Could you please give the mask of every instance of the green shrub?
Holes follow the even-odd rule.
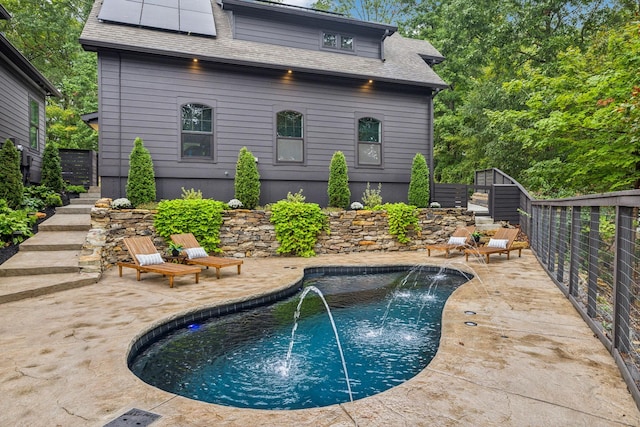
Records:
[[[134,147],[129,158],[129,169],[128,178],[126,186],[126,194],[133,206],[137,206],[141,204],[155,201],[156,197],[155,175],[151,156],[149,152],[144,146],[141,138],[136,138],[134,142]]]
[[[57,193],[59,193],[63,191],[65,185],[62,176],[61,160],[57,146],[54,142],[48,141],[45,146],[42,163],[41,185],[46,187]]]
[[[201,199],[203,198],[202,193],[200,190],[196,190],[192,188],[188,190],[183,187],[181,187],[182,195],[182,199]]]
[[[220,242],[219,235],[221,226],[223,222],[222,214],[226,206],[223,202],[207,199],[177,199],[161,201],[158,205],[156,214],[154,218],[154,226],[158,234],[168,240],[171,234],[192,233],[207,252],[220,252],[219,246]]]
[[[295,202],[304,203],[306,199],[306,198],[303,194],[302,196],[303,189],[301,189],[296,193],[294,193],[288,192],[286,200],[289,202]]]
[[[371,189],[368,181],[367,186],[363,194],[362,198],[362,202],[366,210],[367,209],[371,209],[376,206],[382,205],[383,200],[381,194],[381,188],[382,184],[378,183],[378,189]]]
[[[400,243],[407,243],[411,240],[407,236],[409,227],[417,228],[418,222],[418,213],[416,207],[414,206],[403,203],[387,203],[379,207],[387,212],[389,228],[390,234],[395,235]]]
[[[345,155],[340,151],[336,151],[331,159],[328,188],[329,207],[337,207],[345,209],[349,208],[351,194],[348,183],[348,170]]]
[[[414,157],[412,165],[411,178],[408,194],[408,203],[420,208],[425,208],[429,206],[430,190],[430,176],[425,157],[421,153],[417,153]]]
[[[87,189],[85,189],[85,187],[81,185],[71,185],[67,184],[65,187],[65,191],[69,193],[74,193],[78,194],[83,193],[87,193]]]
[[[23,196],[22,208],[30,212],[42,211],[45,207],[53,207],[62,206],[62,200],[59,194],[45,185],[41,185],[39,186],[34,186],[24,187]]]
[[[54,193],[56,194],[51,194],[46,197],[45,201],[45,205],[48,207],[59,207],[63,205],[63,203],[60,194]]]
[[[16,209],[20,207],[23,197],[23,190],[22,175],[20,171],[20,153],[15,147],[11,140],[6,140],[0,151],[0,198],[5,200],[9,208]]]
[[[236,173],[234,182],[235,198],[239,200],[246,209],[253,209],[258,205],[260,197],[260,176],[257,167],[255,158],[251,152],[244,146],[239,153],[236,168]]]
[[[271,206],[271,216],[270,220],[274,225],[276,237],[280,245],[277,250],[278,253],[285,254],[291,254],[306,257],[310,257],[315,255],[314,247],[317,241],[318,234],[322,231],[328,231],[328,219],[319,206],[313,203],[293,202],[285,200],[281,200]]]
[[[36,221],[36,217],[34,215],[30,215],[24,210],[14,210],[8,207],[7,203],[2,199],[0,199],[0,239],[4,244],[11,243],[18,244],[34,234],[33,233],[32,228]]]

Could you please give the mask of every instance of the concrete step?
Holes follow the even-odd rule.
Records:
[[[494,222],[493,218],[492,218],[488,216],[478,216],[480,217],[476,217],[476,226],[480,225],[484,225],[493,224]]]
[[[63,251],[53,251],[42,253],[31,251],[20,251],[0,266],[0,277],[30,276],[35,275],[44,275],[62,273],[79,273],[78,259],[80,251],[74,250],[65,250]]]
[[[73,198],[71,199],[70,200],[70,205],[88,205],[93,206],[98,199],[96,198]]]
[[[56,214],[91,214],[91,209],[93,205],[87,204],[69,204],[69,205],[56,208]]]
[[[87,235],[87,231],[39,231],[38,233],[20,244],[20,251],[47,251],[70,250],[80,250],[85,241]]]
[[[6,303],[53,293],[83,286],[91,285],[98,282],[100,274],[96,273],[89,274],[85,273],[75,273],[71,274],[54,274],[23,276],[0,277],[0,304]]]
[[[59,215],[57,209],[55,215],[41,223],[38,227],[39,232],[46,231],[86,231],[90,230],[91,224],[90,215],[84,214],[65,214]]]

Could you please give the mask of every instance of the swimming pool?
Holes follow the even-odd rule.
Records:
[[[470,279],[470,275],[454,270],[425,266],[396,266],[392,267],[364,267],[316,268],[305,270],[304,280],[291,288],[289,294],[307,286],[318,287],[330,307],[344,356],[347,372],[343,369],[336,339],[321,297],[309,293],[302,303],[300,318],[294,333],[294,313],[300,301],[299,294],[287,297],[282,292],[277,303],[253,301],[259,307],[236,307],[231,314],[190,315],[173,321],[154,332],[155,338],[146,338],[147,342],[134,345],[128,361],[131,370],[144,381],[164,390],[197,400],[235,407],[270,409],[296,409],[325,406],[362,398],[384,391],[413,377],[427,366],[437,351],[440,337],[442,310],[447,299],[456,288]],[[286,359],[290,347],[291,357]]]

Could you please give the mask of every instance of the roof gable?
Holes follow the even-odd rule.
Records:
[[[283,46],[265,44],[260,42],[233,39],[231,18],[218,3],[212,1],[212,8],[217,34],[215,38],[195,37],[191,35],[102,22],[98,18],[102,5],[102,0],[96,0],[92,11],[86,23],[79,41],[86,50],[99,51],[103,49],[185,58],[235,65],[282,70],[288,70],[358,79],[369,79],[397,84],[435,88],[444,88],[448,86],[428,65],[422,56],[442,58],[441,54],[426,41],[406,39],[397,33],[384,40],[384,60]],[[317,15],[313,12],[269,5],[247,6],[243,0],[227,0],[222,4],[244,7],[268,7],[281,13]],[[396,27],[354,20],[350,18],[323,15],[320,19],[330,22],[354,22],[355,28],[368,28],[372,26],[380,30]]]
[[[381,38],[384,34],[389,35],[397,31],[397,27],[390,25],[373,22],[359,20],[336,13],[319,10],[269,1],[225,0],[217,0],[222,9],[242,13],[256,13],[265,18],[269,18],[275,20],[293,20],[309,25],[321,27],[336,27],[349,28],[351,32],[356,33],[368,32],[369,33],[378,33]]]
[[[42,90],[47,96],[62,96],[60,92],[21,54],[9,41],[1,32],[0,35],[0,59],[6,58],[8,64]],[[4,7],[0,3],[0,19],[10,20],[11,16]]]

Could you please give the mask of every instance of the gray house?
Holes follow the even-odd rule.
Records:
[[[330,161],[335,151],[343,151],[348,162],[352,199],[358,201],[367,183],[381,183],[384,201],[406,201],[413,156],[420,151],[432,165],[432,97],[447,85],[430,67],[444,59],[428,42],[403,38],[394,26],[356,20],[336,14],[275,3],[239,0],[189,0],[97,0],[81,35],[81,46],[98,54],[100,149],[100,172],[103,197],[124,197],[129,164],[128,159],[135,137],[141,137],[152,156],[156,172],[158,199],[180,197],[182,187],[200,189],[205,196],[225,201],[234,197],[234,175],[239,150],[245,146],[255,155],[261,177],[261,203],[274,202],[302,188],[308,200],[326,205]]]
[[[45,141],[45,104],[47,96],[61,96],[57,89],[5,38],[4,34],[0,32],[0,145],[10,138],[22,153],[21,167],[25,182],[40,183],[42,157]],[[0,3],[0,21],[12,19],[10,15]]]

